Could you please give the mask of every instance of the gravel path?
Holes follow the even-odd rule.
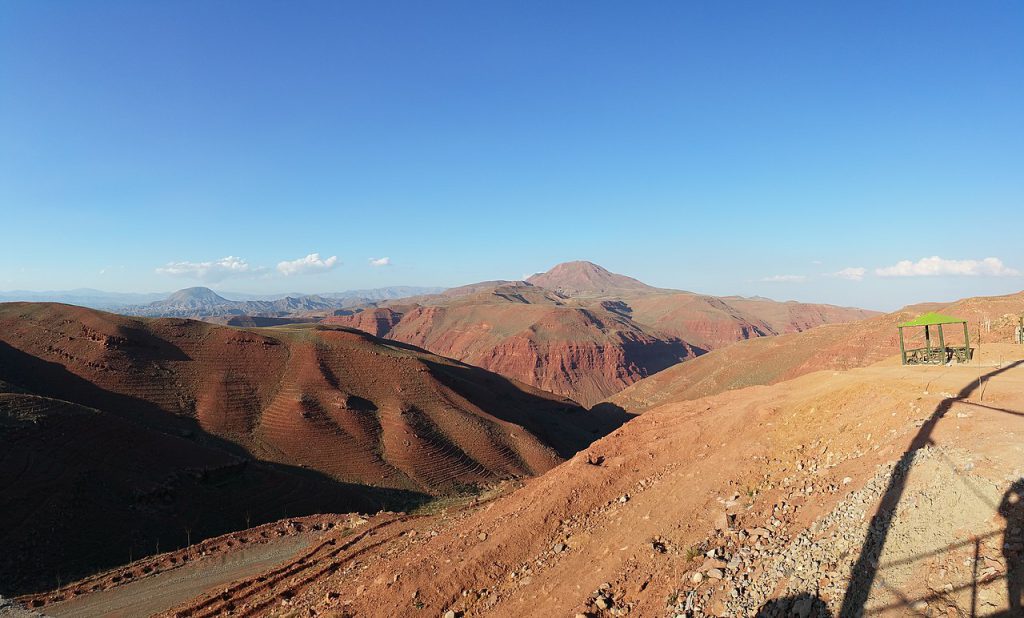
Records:
[[[85,618],[97,616],[124,617],[151,616],[197,596],[213,587],[221,586],[235,580],[262,572],[277,564],[285,561],[309,546],[311,539],[307,534],[281,538],[265,544],[253,545],[237,551],[200,560],[183,567],[141,579],[118,587],[73,599],[46,607],[47,614],[56,617]]]

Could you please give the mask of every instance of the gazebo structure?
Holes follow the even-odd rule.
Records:
[[[933,312],[929,312],[903,324],[898,324],[902,364],[945,364],[954,360],[960,363],[966,363],[970,361],[972,354],[970,346],[967,321],[962,319]],[[905,349],[903,328],[924,327],[925,348]],[[963,324],[964,346],[946,346],[942,325]],[[938,345],[933,347],[931,327],[937,327],[938,339]]]

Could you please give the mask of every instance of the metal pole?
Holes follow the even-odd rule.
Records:
[[[970,344],[969,342],[968,325],[965,320],[963,323],[964,330],[965,344],[965,363],[970,362],[971,352]]]
[[[942,364],[945,364],[947,359],[946,350],[944,339],[942,324],[939,324],[938,326],[940,347],[941,351]]]
[[[899,333],[900,347],[901,353],[902,365],[907,365],[907,360],[904,342],[903,327],[899,325],[898,329]]]
[[[925,325],[926,350],[926,362],[931,363],[931,356],[930,333],[929,325]]]

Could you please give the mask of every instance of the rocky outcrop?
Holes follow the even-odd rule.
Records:
[[[331,323],[349,326],[368,333],[378,337],[386,337],[401,320],[404,315],[390,308],[378,308],[363,311],[347,316],[334,316],[323,321],[327,323]]]

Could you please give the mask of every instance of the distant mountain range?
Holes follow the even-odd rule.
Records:
[[[126,293],[110,292],[88,288],[77,288],[70,290],[34,291],[24,290],[0,291],[0,302],[55,302],[99,309],[110,309],[122,306],[147,303],[166,298],[167,293]]]
[[[380,337],[396,340],[472,364],[591,406],[643,378],[709,351],[738,341],[805,330],[824,324],[861,320],[875,314],[861,309],[743,297],[718,297],[655,287],[584,260],[564,263],[522,281],[487,281],[449,289],[442,293],[380,302],[350,312],[324,318],[325,322],[353,327]]]
[[[87,288],[69,290],[35,291],[22,290],[0,291],[0,302],[26,301],[31,302],[56,302],[113,311],[130,315],[155,316],[199,317],[272,312],[277,313],[310,310],[312,306],[320,310],[329,310],[412,296],[441,293],[444,287],[405,286],[387,287],[312,294],[293,293],[264,295],[230,292],[216,293],[208,288],[201,287],[191,288],[172,293],[119,293]],[[173,308],[174,313],[160,313],[166,308]]]
[[[187,318],[245,328],[308,322],[342,325],[422,348],[435,354],[456,359],[568,398],[589,407],[661,370],[741,340],[803,331],[824,324],[862,320],[876,314],[856,308],[733,296],[721,297],[655,287],[584,260],[559,264],[524,281],[491,280],[452,288],[395,287],[330,293],[262,296],[220,293],[205,287],[187,288],[147,302],[125,302],[145,295],[110,295],[94,290],[74,290],[60,301],[88,305],[131,316]],[[43,300],[38,293],[28,300]]]
[[[302,295],[278,297],[271,300],[230,300],[205,287],[196,287],[179,290],[164,299],[141,305],[130,305],[117,308],[117,312],[126,315],[156,317],[210,318],[229,316],[251,316],[268,317],[301,316],[312,313],[326,314],[348,307],[401,298],[408,296],[436,293],[444,288],[402,287],[358,290],[320,295]]]

